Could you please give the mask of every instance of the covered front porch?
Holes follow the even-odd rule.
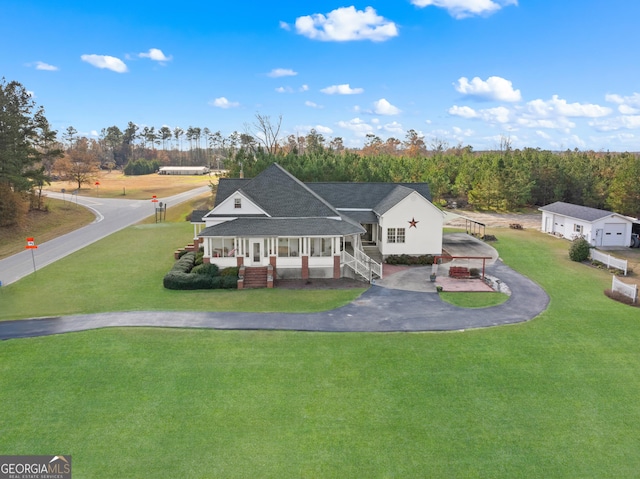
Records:
[[[274,279],[303,279],[314,278],[337,279],[351,274],[346,274],[348,269],[352,270],[363,278],[369,280],[373,277],[381,277],[382,267],[366,255],[362,249],[360,235],[345,236],[263,237],[218,237],[200,236],[200,242],[204,249],[204,262],[216,264],[221,269],[229,267],[254,268],[262,268],[269,267]]]

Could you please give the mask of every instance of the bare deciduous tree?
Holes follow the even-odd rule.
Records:
[[[276,121],[272,121],[271,116],[256,113],[254,122],[252,125],[252,129],[256,132],[253,135],[264,147],[267,153],[274,155],[277,154],[279,147],[279,137],[282,121],[282,115],[279,115]]]

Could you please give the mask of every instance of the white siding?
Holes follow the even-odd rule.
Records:
[[[235,192],[215,208],[212,210],[214,215],[237,215],[239,216],[251,214],[253,215],[258,214],[265,214],[264,210],[263,210],[245,196],[239,192]],[[236,199],[240,200],[241,208],[236,208]],[[208,221],[206,226],[209,226]]]
[[[378,243],[383,256],[402,254],[414,255],[435,254],[442,254],[442,239],[443,213],[431,203],[415,191],[408,196],[380,217],[381,236]],[[405,238],[405,243],[388,243],[388,232],[389,228],[404,228]],[[413,228],[410,223],[413,219],[418,223]]]

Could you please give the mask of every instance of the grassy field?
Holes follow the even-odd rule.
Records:
[[[494,306],[504,303],[509,297],[508,295],[501,293],[488,294],[484,292],[441,292],[439,295],[442,300],[446,302],[460,307],[471,308],[482,308]]]
[[[26,237],[34,237],[38,245],[93,222],[95,217],[91,212],[68,201],[64,201],[48,198],[44,200],[49,211],[31,211],[27,214],[26,223],[21,227],[0,227],[0,259],[10,256],[24,250],[26,243]]]
[[[73,196],[68,194],[66,202],[49,198],[45,200],[49,212],[29,211],[26,222],[21,228],[0,228],[0,259],[18,253],[24,249],[27,236],[36,238],[37,244],[41,244],[92,222],[96,218],[90,211],[73,203]],[[148,199],[155,195],[159,197],[169,196],[217,181],[217,177],[155,175],[127,176],[115,171],[110,173],[100,172],[99,196],[126,199]],[[167,213],[167,221],[182,220],[193,209],[213,207],[213,197],[210,192],[200,196],[199,201],[184,203],[178,207],[169,209]],[[53,182],[46,191],[60,192],[63,188],[69,193],[77,186],[66,182]],[[97,196],[97,191],[95,187],[80,189],[80,195]],[[154,222],[153,216],[144,223]]]
[[[159,197],[166,197],[201,186],[208,186],[210,182],[217,183],[216,175],[207,176],[157,175],[157,174],[133,176],[127,176],[118,171],[107,172],[102,170],[96,180],[100,183],[98,187],[94,186],[95,180],[91,181],[91,185],[85,185],[79,190],[79,194],[84,196],[131,199],[148,199],[155,195]],[[59,192],[64,188],[68,193],[77,189],[77,183],[62,181],[55,181],[46,189]]]
[[[640,466],[640,407],[636,401],[640,391],[640,316],[636,310],[608,300],[601,292],[611,282],[608,274],[567,260],[568,244],[537,233],[499,230],[497,246],[506,263],[539,282],[551,295],[550,308],[534,321],[518,325],[457,333],[330,334],[286,332],[239,332],[143,329],[115,329],[0,342],[0,454],[72,454],[77,477],[444,477],[567,477],[636,477]],[[77,253],[61,272],[70,282],[58,294],[66,294],[109,264],[92,265],[92,256]],[[180,225],[130,228],[121,241],[169,235],[169,243],[181,240]],[[166,257],[154,258],[159,265],[144,263],[144,271],[126,271],[129,281],[118,293],[128,295],[127,289],[166,268]],[[29,297],[26,279],[1,291],[33,298],[47,282],[32,282]],[[209,303],[217,309],[221,295],[209,292]],[[137,292],[154,295],[156,285],[149,284]],[[98,302],[104,292],[97,284],[91,292]],[[264,297],[241,296],[243,302],[264,301]],[[70,277],[84,270],[91,270],[86,278]],[[203,299],[193,295],[194,305]]]
[[[277,289],[250,291],[225,290],[183,291],[165,290],[161,280],[173,264],[173,251],[191,241],[194,229],[188,222],[168,223],[142,224],[125,229],[87,247],[10,285],[0,288],[0,320],[108,311],[139,310],[260,311],[314,311],[330,309],[347,303],[360,294],[362,290],[305,291],[281,290]],[[190,209],[186,205],[176,208],[171,214],[179,216]],[[36,294],[38,301],[32,301]]]

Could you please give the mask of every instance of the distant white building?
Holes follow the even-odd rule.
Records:
[[[205,166],[164,166],[159,169],[158,174],[163,175],[204,175],[210,173],[210,169]]]
[[[570,240],[580,236],[584,237],[591,244],[596,247],[629,247],[632,241],[632,228],[634,219],[609,211],[561,202],[556,202],[538,209],[542,212],[542,231],[560,236]]]

